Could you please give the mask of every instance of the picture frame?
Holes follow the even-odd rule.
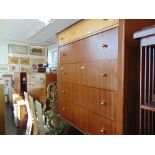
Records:
[[[18,45],[8,44],[8,53],[13,53],[24,54],[28,54],[28,46]]]
[[[19,64],[19,57],[15,57],[9,56],[8,59],[8,64]]]
[[[30,58],[30,65],[34,65],[35,63],[35,65],[42,64],[44,63],[44,59],[40,59]]]
[[[10,72],[19,72],[19,65],[10,65]]]
[[[1,65],[0,63],[0,73],[8,73],[10,70],[9,65],[4,65],[6,64],[2,65],[4,64]]]
[[[30,71],[30,67],[28,66],[20,66],[20,72],[29,72]]]
[[[21,57],[20,60],[20,64],[25,65],[29,65],[30,63],[30,59],[26,57]]]
[[[44,46],[30,45],[30,55],[44,56],[45,56],[45,47]]]

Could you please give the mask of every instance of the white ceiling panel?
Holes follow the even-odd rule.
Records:
[[[53,44],[56,42],[56,33],[60,31],[74,23],[78,21],[78,19],[59,19],[51,20],[49,19],[51,22],[48,24],[43,21],[45,20],[37,19],[0,19],[0,38],[2,39],[6,39],[18,41],[22,41],[35,43],[46,44],[48,45]]]

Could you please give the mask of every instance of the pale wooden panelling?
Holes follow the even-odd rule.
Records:
[[[89,20],[83,20],[77,24],[68,29],[64,31],[59,34],[59,45],[63,45],[67,43],[73,42],[74,41],[88,36],[98,32],[112,28],[116,26],[118,26],[119,20],[117,19],[93,19]]]

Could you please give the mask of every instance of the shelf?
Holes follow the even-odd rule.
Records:
[[[155,105],[141,105],[141,109],[149,110],[155,112]]]

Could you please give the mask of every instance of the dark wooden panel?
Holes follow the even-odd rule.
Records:
[[[150,26],[155,24],[155,20],[133,19],[129,19],[124,21],[125,30],[124,35],[124,41],[125,39],[124,45],[124,49],[123,54],[124,52],[123,62],[122,62],[124,67],[123,82],[124,87],[123,88],[124,93],[122,94],[123,96],[124,110],[123,116],[124,114],[124,122],[123,120],[124,128],[124,134],[139,134],[139,104],[139,99],[140,91],[139,93],[140,83],[140,51],[140,44],[138,40],[134,40],[133,38],[133,34],[137,31],[138,31],[145,27]],[[132,111],[132,116],[131,114]]]
[[[16,92],[18,94],[23,97],[24,97],[24,91],[27,92],[27,80],[26,73],[24,72],[20,72],[18,73],[14,73],[14,89]]]

